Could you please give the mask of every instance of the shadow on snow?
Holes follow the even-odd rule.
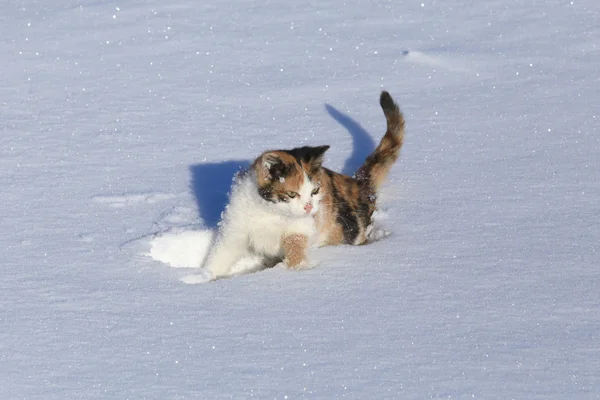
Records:
[[[348,131],[352,137],[353,141],[353,148],[352,153],[346,161],[342,170],[342,173],[346,175],[352,176],[365,160],[367,156],[373,152],[375,148],[375,142],[369,134],[360,124],[350,117],[329,104],[325,104],[325,108],[329,115],[334,119]]]
[[[206,227],[215,229],[228,202],[228,196],[232,183],[234,177],[236,173],[250,166],[250,161],[246,160],[223,161],[225,162],[195,164],[190,167],[191,177],[191,188],[196,198],[197,203],[200,215]]]

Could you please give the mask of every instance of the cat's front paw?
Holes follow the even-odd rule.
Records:
[[[199,284],[206,283],[210,281],[215,280],[215,278],[211,272],[206,270],[201,270],[199,273],[191,275],[183,276],[185,277],[180,278],[180,281],[187,284]]]
[[[391,235],[391,231],[382,230],[384,229],[375,228],[374,229],[372,225],[370,225],[367,231],[367,242],[370,243],[378,241],[386,237]]]
[[[315,262],[310,262],[310,261],[306,259],[302,259],[301,261],[295,263],[291,263],[288,259],[284,259],[283,262],[284,266],[289,270],[302,270],[311,269],[317,266],[319,264]]]

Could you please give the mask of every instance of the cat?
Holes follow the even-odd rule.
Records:
[[[372,230],[372,215],[376,208],[377,191],[399,154],[403,143],[405,120],[398,106],[387,91],[382,91],[380,98],[380,103],[387,121],[387,130],[377,148],[369,156],[353,177],[334,172],[322,166],[324,154],[331,146],[303,147],[286,150],[266,151],[257,158],[248,169],[238,176],[230,194],[230,201],[224,213],[217,238],[207,260],[205,268],[212,273],[212,280],[232,275],[232,266],[243,257],[254,254],[262,256],[266,264],[274,265],[281,260],[290,270],[311,267],[306,255],[308,247],[345,244],[358,245],[366,243]]]

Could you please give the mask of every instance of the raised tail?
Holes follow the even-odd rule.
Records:
[[[402,113],[390,94],[386,91],[382,91],[380,98],[380,103],[387,121],[387,131],[379,144],[372,154],[368,156],[366,160],[355,175],[356,179],[363,181],[367,181],[371,189],[376,192],[383,182],[392,166],[399,156],[400,150],[403,144],[405,121]]]

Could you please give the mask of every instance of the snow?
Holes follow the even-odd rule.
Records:
[[[491,398],[516,399],[600,399],[600,231],[600,141],[598,105],[600,52],[599,7],[596,1],[368,2],[198,1],[25,1],[5,3],[0,19],[2,85],[0,153],[0,260],[0,399],[354,398],[391,399]],[[185,285],[180,279],[198,272],[197,265],[222,212],[233,174],[267,149],[330,144],[324,165],[350,174],[384,133],[385,122],[377,101],[383,87],[393,95],[405,113],[407,129],[403,152],[380,196],[383,228],[392,234],[366,246],[318,248],[311,257],[320,263],[313,269],[294,272],[276,268],[199,285]]]
[[[148,256],[176,268],[192,268],[202,266],[210,248],[213,237],[213,232],[209,230],[177,230],[163,233],[151,240],[151,248]]]

